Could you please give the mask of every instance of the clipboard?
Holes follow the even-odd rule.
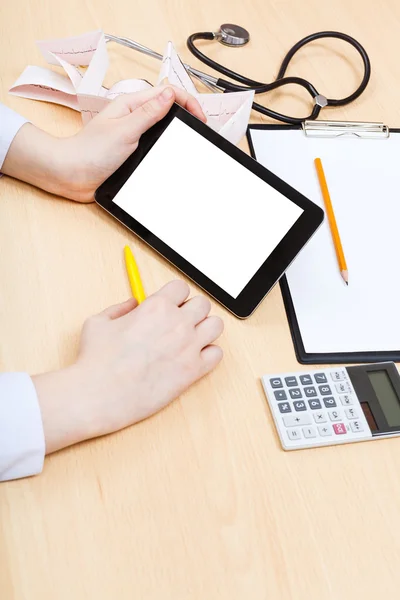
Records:
[[[283,275],[280,281],[280,287],[296,355],[298,362],[302,364],[331,364],[368,363],[384,361],[400,362],[400,350],[383,350],[375,351],[371,350],[353,351],[321,351],[315,352],[307,350],[304,342],[302,333],[287,275]],[[285,125],[260,124],[249,125],[247,132],[247,137],[252,158],[257,159],[252,137],[252,131],[258,130],[273,131],[292,131],[301,130],[306,138],[332,138],[330,143],[335,144],[335,138],[346,136],[361,138],[357,143],[363,144],[363,139],[377,140],[374,144],[386,144],[385,140],[394,134],[400,133],[400,128],[389,128],[382,123],[323,121],[307,121],[300,127]],[[264,166],[274,171],[272,167],[264,162]],[[274,172],[283,178],[283,174]],[[292,181],[287,182],[295,187]],[[398,318],[400,322],[400,309]],[[398,346],[400,349],[400,336]],[[400,308],[400,296],[399,298],[399,310]],[[311,163],[310,168],[314,168]]]

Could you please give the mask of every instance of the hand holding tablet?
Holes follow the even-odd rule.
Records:
[[[96,202],[130,229],[233,313],[242,318],[249,316],[281,276],[323,220],[323,211],[314,204],[182,108],[175,104],[165,118],[146,132],[140,139],[138,148],[114,174],[100,186],[95,195]]]

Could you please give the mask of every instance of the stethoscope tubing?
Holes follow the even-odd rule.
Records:
[[[364,74],[361,82],[357,89],[350,95],[341,99],[329,99],[322,96],[325,106],[337,107],[346,105],[353,101],[361,95],[367,87],[371,74],[371,67],[369,58],[363,46],[356,40],[347,34],[334,31],[323,31],[305,37],[295,44],[284,57],[276,79],[270,83],[262,83],[239,74],[209,58],[197,48],[194,42],[201,39],[210,40],[215,39],[215,34],[211,32],[200,32],[192,34],[187,41],[187,45],[192,54],[209,67],[239,83],[234,83],[221,78],[217,79],[217,85],[228,91],[235,91],[254,90],[256,94],[266,93],[288,84],[296,84],[304,87],[314,100],[321,96],[314,86],[308,81],[302,78],[284,76],[291,60],[300,49],[309,43],[322,38],[333,38],[340,39],[352,45],[361,56],[364,68]],[[310,115],[304,118],[291,117],[274,111],[254,102],[253,109],[271,118],[290,124],[298,125],[307,120],[314,120],[319,116],[322,106],[316,102]]]
[[[357,40],[346,34],[334,31],[323,31],[305,37],[294,45],[284,57],[276,79],[270,83],[262,83],[235,72],[211,59],[198,49],[194,42],[198,40],[213,40],[218,38],[214,32],[200,32],[190,35],[187,41],[187,46],[193,55],[209,67],[234,81],[230,81],[207,74],[184,63],[184,65],[188,72],[213,91],[225,92],[244,91],[254,90],[256,94],[265,93],[289,84],[301,85],[308,92],[315,102],[311,113],[306,117],[299,118],[279,113],[256,102],[251,106],[254,110],[275,120],[294,125],[301,125],[306,120],[313,120],[319,117],[322,106],[329,106],[334,107],[343,106],[353,101],[361,95],[367,86],[371,75],[371,67],[369,58],[364,48]],[[302,78],[293,76],[285,77],[286,71],[294,55],[307,44],[322,38],[336,38],[345,41],[353,46],[361,56],[364,68],[364,73],[361,83],[353,93],[343,99],[329,99],[321,96],[312,83]],[[106,42],[112,41],[161,61],[164,57],[155,51],[135,41],[128,38],[105,34]],[[324,100],[322,105],[318,103],[318,97]]]

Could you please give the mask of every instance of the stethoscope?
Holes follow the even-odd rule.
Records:
[[[205,64],[227,77],[239,83],[234,83],[225,79],[214,77],[185,64],[186,68],[191,75],[198,79],[212,91],[229,92],[254,90],[256,94],[265,93],[289,84],[299,85],[306,89],[312,98],[314,103],[311,114],[303,118],[292,117],[278,113],[255,102],[252,104],[253,109],[273,119],[295,125],[301,125],[304,121],[317,119],[323,107],[337,107],[349,104],[361,95],[367,87],[371,73],[371,67],[369,58],[365,50],[358,41],[346,34],[333,31],[318,32],[305,37],[292,47],[286,55],[281,65],[276,79],[270,83],[262,83],[239,74],[209,58],[195,46],[194,41],[199,40],[216,40],[229,47],[240,47],[248,43],[251,37],[247,30],[239,26],[231,24],[223,24],[217,32],[200,32],[190,35],[187,41],[187,45],[192,54]],[[285,77],[285,73],[292,58],[304,45],[322,38],[333,38],[340,39],[352,45],[359,53],[363,61],[364,73],[362,80],[358,88],[350,95],[341,99],[329,99],[319,93],[312,83],[302,78],[293,76]],[[106,34],[106,41],[113,41],[162,61],[164,56],[131,39]]]

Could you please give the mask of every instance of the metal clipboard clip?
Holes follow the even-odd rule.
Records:
[[[389,137],[390,131],[388,127],[382,123],[339,121],[319,121],[307,120],[301,125],[306,137],[316,137],[333,138],[350,136],[365,139],[385,139]]]

